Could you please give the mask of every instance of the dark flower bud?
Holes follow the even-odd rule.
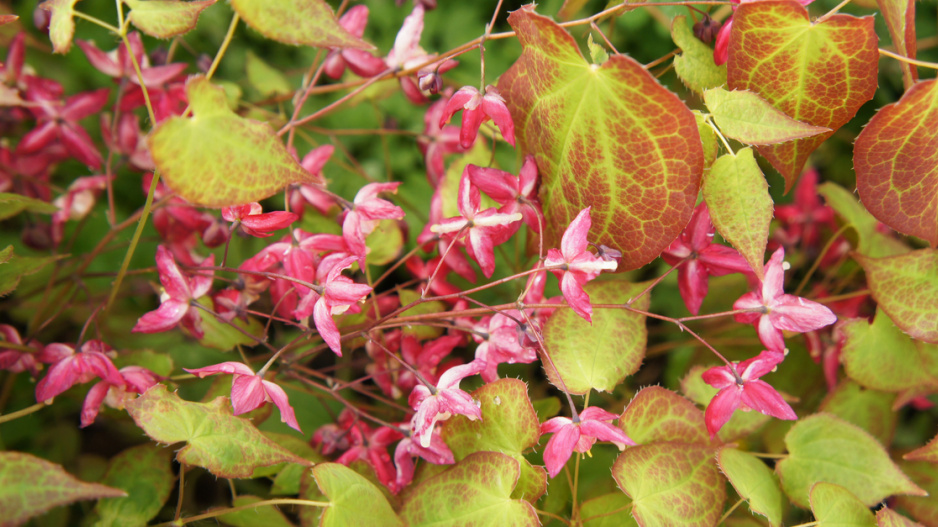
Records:
[[[442,77],[435,71],[431,72],[422,72],[418,73],[418,86],[422,92],[432,95],[439,93],[443,86]]]
[[[710,44],[714,39],[721,27],[721,23],[714,20],[707,14],[702,20],[694,24],[693,29],[693,33],[698,39],[707,44]]]

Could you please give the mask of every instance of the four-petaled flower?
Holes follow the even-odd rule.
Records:
[[[379,220],[392,219],[398,220],[404,218],[405,214],[401,208],[384,199],[378,198],[379,194],[383,192],[396,193],[400,183],[395,181],[394,183],[374,183],[368,184],[361,188],[354,198],[351,209],[347,213],[343,222],[343,236],[351,253],[357,256],[360,266],[364,270],[364,261],[367,251],[366,238],[375,228]]]
[[[285,228],[298,219],[298,215],[290,212],[278,211],[263,213],[261,205],[256,202],[238,206],[222,208],[222,216],[226,221],[235,222],[236,226],[240,226],[244,233],[256,237],[272,237],[274,231]]]
[[[666,262],[673,266],[683,263],[678,269],[678,280],[679,290],[687,308],[692,314],[697,315],[704,298],[708,291],[708,276],[721,276],[737,272],[752,274],[751,268],[744,258],[733,248],[712,243],[715,230],[711,222],[709,211],[705,203],[701,203],[695,210],[690,221],[682,233],[661,255]]]
[[[560,282],[560,287],[564,297],[573,310],[587,321],[591,322],[592,308],[588,294],[583,290],[583,284],[594,279],[604,270],[614,271],[617,267],[617,263],[614,259],[607,260],[597,256],[588,251],[588,243],[586,237],[591,225],[590,206],[581,211],[565,231],[561,241],[561,250],[550,249],[544,262],[545,267],[550,268]]]
[[[704,372],[702,377],[705,382],[720,390],[708,404],[705,414],[705,423],[711,437],[715,436],[722,426],[727,423],[736,409],[753,410],[784,420],[796,420],[797,416],[788,404],[784,401],[779,393],[767,383],[758,379],[775,369],[777,365],[783,361],[785,353],[766,350],[757,356],[740,363],[712,368]]]
[[[296,314],[308,316],[310,302],[314,303],[312,309],[314,323],[322,338],[337,355],[342,356],[341,347],[340,333],[332,316],[345,313],[352,306],[364,299],[373,290],[370,286],[353,282],[351,279],[341,274],[343,270],[349,268],[356,260],[356,256],[344,257],[344,258],[329,269],[326,277],[321,286],[315,290],[308,291],[297,307]],[[327,266],[321,263],[320,269]]]
[[[555,477],[561,470],[574,451],[581,453],[588,452],[597,440],[608,441],[613,443],[621,449],[628,445],[633,445],[637,444],[632,440],[620,429],[609,423],[619,417],[598,407],[587,407],[575,419],[559,416],[540,424],[540,434],[553,433],[545,448],[543,457],[546,467],[551,478]]]
[[[461,380],[479,373],[484,369],[486,363],[479,361],[474,361],[467,364],[451,368],[442,374],[436,387],[429,387],[422,384],[415,387],[409,397],[409,404],[416,412],[411,422],[412,436],[424,449],[430,447],[434,428],[437,422],[446,420],[456,414],[464,415],[471,420],[482,419],[481,411],[479,406],[470,395],[458,387]]]
[[[783,265],[784,249],[780,248],[773,255],[765,267],[765,278],[760,288],[742,296],[733,305],[734,310],[750,310],[735,315],[736,321],[744,323],[754,323],[761,341],[769,350],[781,352],[785,349],[783,330],[801,333],[816,330],[836,322],[837,316],[827,307],[816,302],[784,293],[783,289],[784,269]]]
[[[83,344],[77,354],[71,346],[59,343],[48,344],[38,356],[40,361],[52,364],[46,376],[40,380],[36,387],[36,402],[44,402],[64,392],[76,384],[86,383],[97,377],[113,385],[124,385],[124,379],[113,364],[107,354],[111,352],[111,348],[99,340],[92,340]]]
[[[534,156],[528,154],[517,177],[507,172],[498,169],[481,167],[472,164],[468,165],[468,172],[470,180],[473,184],[502,206],[499,212],[508,214],[518,212],[522,213],[523,221],[535,232],[539,234],[543,216],[535,191],[538,177],[538,171]]]
[[[157,249],[156,260],[160,281],[164,289],[161,299],[162,303],[158,309],[144,314],[138,321],[132,332],[153,333],[165,331],[179,323],[199,339],[203,336],[200,315],[191,303],[196,299],[206,294],[211,288],[213,278],[212,274],[196,274],[191,280],[185,277],[177,265],[173,256],[167,248],[161,245]],[[202,265],[212,266],[214,262],[213,254]]]
[[[295,417],[294,411],[284,390],[274,383],[263,379],[261,375],[256,374],[246,365],[236,362],[226,362],[197,369],[183,369],[200,378],[216,374],[233,374],[231,400],[234,415],[240,415],[260,407],[266,402],[274,402],[281,414],[281,421],[298,431],[302,433]]]
[[[456,92],[447,103],[440,119],[439,126],[443,127],[457,111],[464,110],[460,136],[462,148],[470,148],[475,140],[480,126],[490,118],[498,128],[506,142],[513,146],[515,145],[514,124],[504,99],[500,95],[496,88],[490,85],[486,87],[484,95],[472,86],[465,86]]]

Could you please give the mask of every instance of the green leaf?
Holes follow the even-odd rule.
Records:
[[[250,509],[246,509],[221,515],[216,518],[225,525],[230,525],[236,527],[292,527],[293,525],[282,512],[272,505],[267,505]],[[232,507],[239,507],[262,501],[264,499],[254,496],[246,495],[242,495],[235,498],[232,503]]]
[[[713,50],[693,35],[692,24],[683,14],[672,19],[671,34],[673,42],[683,51],[674,57],[673,62],[676,73],[683,83],[698,94],[702,94],[705,90],[727,84],[727,72],[726,65],[716,65],[713,56]]]
[[[744,90],[728,91],[718,87],[704,91],[703,96],[708,109],[723,135],[749,145],[766,145],[777,144],[830,132],[828,128],[815,126],[792,119],[755,93]]]
[[[559,386],[558,371],[568,391],[574,394],[584,394],[593,389],[612,392],[625,378],[638,370],[644,357],[647,335],[644,315],[622,309],[596,309],[592,315],[592,325],[570,309],[557,310],[549,319],[543,331],[546,346],[550,349],[553,367],[545,363],[545,369],[552,383]],[[605,280],[586,284],[583,289],[588,293],[593,304],[624,304],[646,289],[647,284],[625,282],[624,280]],[[648,307],[650,298],[646,295],[635,302],[634,308],[645,311]]]
[[[543,422],[559,414],[562,406],[559,398],[554,396],[543,398],[532,401],[532,404],[535,410],[539,422]]]
[[[255,318],[249,316],[246,321],[239,317],[234,319],[229,323],[217,318],[212,314],[200,309],[197,313],[201,320],[204,336],[198,340],[203,346],[224,351],[232,350],[239,345],[246,346],[256,346],[258,341],[249,337],[245,332],[263,339],[265,327]],[[200,304],[209,306],[214,312],[214,302],[210,297],[206,296],[199,299]]]
[[[64,470],[61,466],[25,453],[15,452],[0,452],[0,511],[3,511],[3,524],[12,526],[24,523],[27,519],[41,514],[56,507],[82,500],[127,496],[123,490],[95,483],[88,483],[75,478]]]
[[[932,463],[938,463],[938,436],[935,436],[931,441],[924,446],[908,453],[903,456],[903,459],[915,461],[924,461]]]
[[[521,150],[535,156],[541,177],[540,198],[545,214],[545,246],[556,248],[565,229],[581,210],[592,205],[590,241],[623,251],[620,271],[638,268],[654,259],[678,236],[688,221],[696,202],[704,158],[694,115],[676,96],[662,87],[639,63],[624,55],[613,55],[601,66],[589,64],[580,53],[577,43],[562,27],[527,6],[513,12],[508,19],[523,47],[523,54],[501,78],[498,86],[512,113]]]
[[[725,425],[718,431],[717,438],[724,443],[729,443],[747,437],[764,426],[771,418],[759,412],[745,412],[737,411]],[[702,373],[707,370],[709,366],[694,366],[681,381],[681,390],[685,396],[699,405],[706,407],[714,396],[718,393],[717,389],[705,383],[702,379]]]
[[[910,520],[896,512],[888,508],[885,507],[876,512],[876,525],[879,527],[925,527],[921,524]]]
[[[756,93],[793,119],[815,126],[827,128],[832,132],[778,145],[761,146],[756,149],[786,178],[786,193],[794,184],[808,156],[822,143],[855,115],[860,106],[871,99],[876,91],[879,55],[873,17],[856,18],[849,15],[836,14],[818,23],[812,22],[806,9],[797,2],[784,0],[741,4],[734,14],[727,66],[728,87],[732,90],[748,90]]]
[[[51,12],[51,17],[49,25],[49,33],[50,39],[53,45],[53,52],[63,54],[67,53],[71,47],[74,34],[75,26],[73,18],[75,10],[74,5],[80,0],[47,0],[38,6],[47,11]]]
[[[146,524],[157,515],[168,499],[173,489],[176,478],[172,470],[172,450],[152,444],[145,444],[129,448],[112,458],[102,484],[124,490],[128,496],[120,498],[108,498],[99,500],[93,512],[97,515],[96,527],[115,527],[119,526],[134,527]]]
[[[270,495],[295,495],[299,493],[303,473],[307,471],[308,467],[294,463],[286,463],[278,465],[257,468],[254,473],[255,478],[261,474],[275,477],[270,491]],[[293,435],[270,432],[263,432],[264,436],[296,455],[313,463],[327,462],[326,458],[310,446],[308,442]]]
[[[879,307],[886,312],[896,325],[912,337],[932,343],[938,343],[938,305],[935,301],[938,296],[938,249],[923,249],[905,254],[883,258],[871,258],[860,255],[854,256],[866,272],[868,284]]]
[[[67,257],[68,255],[53,256],[47,257],[24,257],[15,255],[13,246],[11,245],[0,251],[0,298],[14,291],[23,277],[34,274],[40,270],[46,265],[60,259]]]
[[[601,65],[608,60],[609,56],[605,49],[601,44],[596,44],[593,40],[591,33],[588,37],[588,46],[593,64]]]
[[[476,452],[484,451],[497,452],[510,456],[520,463],[520,474],[513,498],[522,498],[533,503],[546,492],[547,480],[545,472],[541,467],[534,467],[521,454],[536,446],[540,437],[538,417],[528,396],[526,383],[517,379],[505,378],[483,386],[471,394],[474,400],[479,401],[483,419],[472,421],[461,415],[456,415],[444,423],[442,429],[443,438],[452,451],[457,462]]]
[[[266,63],[253,52],[248,51],[246,58],[246,72],[248,81],[262,96],[267,97],[274,95],[280,95],[291,94],[294,90],[287,79],[282,72]]]
[[[367,235],[366,243],[367,249],[367,264],[374,266],[381,266],[389,264],[396,261],[401,252],[404,244],[404,235],[401,228],[401,224],[395,220],[388,219],[378,221],[373,232]]]
[[[833,182],[825,182],[817,187],[817,191],[834,210],[844,224],[852,227],[857,232],[857,239],[854,245],[860,254],[874,258],[890,256],[906,253],[910,250],[900,241],[877,230],[878,221],[858,201],[854,194]]]
[[[174,0],[122,0],[132,9],[127,18],[141,31],[146,34],[158,38],[169,38],[187,33],[195,28],[201,12],[208,7],[214,4],[217,0],[178,1]]]
[[[147,368],[159,376],[168,377],[172,375],[174,370],[173,358],[168,353],[158,353],[152,350],[146,349],[144,350],[131,351],[119,354],[113,361],[118,368],[135,365]]]
[[[588,500],[582,503],[580,507],[580,516],[583,527],[639,527],[630,513],[631,500],[621,492],[616,492]]]
[[[938,80],[918,82],[908,90],[898,102],[880,108],[856,139],[853,156],[858,192],[861,200],[872,215],[895,230],[922,238],[934,247],[938,246],[938,127],[934,126],[938,116]]]
[[[184,441],[188,444],[177,452],[176,459],[183,464],[204,467],[218,477],[233,478],[246,478],[251,476],[255,468],[285,462],[298,463],[308,467],[311,463],[297,456],[266,438],[248,420],[232,416],[229,400],[220,397],[209,403],[198,403],[183,401],[174,393],[170,393],[164,385],[156,385],[140,397],[126,405],[128,412],[137,424],[150,437],[159,443],[171,444]]]
[[[842,380],[834,391],[830,393],[821,405],[819,411],[832,414],[860,427],[869,433],[884,445],[890,445],[895,431],[898,415],[893,409],[893,404],[896,399],[896,394],[871,389],[867,389],[850,380]]]
[[[718,139],[715,132],[712,127],[708,124],[707,117],[699,111],[694,110],[693,112],[698,128],[702,143],[705,161],[704,164],[705,169],[704,172],[705,175],[717,158],[719,151],[719,146]]]
[[[467,457],[448,470],[421,483],[409,494],[400,511],[401,516],[409,527],[432,526],[452,526],[495,527],[534,526],[541,525],[531,504],[523,500],[515,500],[510,497],[520,474],[519,463],[509,456],[494,452],[477,452]]]
[[[17,194],[7,193],[0,193],[0,221],[4,220],[17,215],[24,211],[46,214],[51,214],[56,212],[60,209],[53,204],[37,199]]]
[[[896,494],[923,495],[924,491],[914,484],[890,459],[883,447],[870,435],[858,427],[829,414],[815,414],[797,422],[786,435],[785,440],[790,455],[775,466],[780,477],[784,491],[795,505],[807,508],[809,504],[809,492],[814,483],[823,481],[838,484],[856,496],[867,506],[871,506],[889,496]]]
[[[164,120],[149,137],[148,142],[155,164],[172,190],[193,204],[214,207],[233,206],[262,200],[272,195],[291,183],[315,183],[315,177],[302,168],[290,154],[268,124],[240,117],[229,109],[224,91],[200,75],[187,80],[186,91],[194,115],[190,118],[174,116]]]
[[[429,313],[437,313],[446,311],[448,309],[445,303],[441,301],[432,301],[419,304],[401,313],[399,316],[412,316]],[[437,327],[417,325],[409,328],[404,328],[404,333],[415,336],[419,340],[424,340],[436,338],[442,335],[442,329]],[[411,289],[400,289],[398,292],[401,306],[405,306],[420,299],[420,293]]]
[[[876,523],[873,515],[866,506],[855,496],[843,487],[832,483],[819,482],[811,488],[810,495],[811,509],[818,523],[818,527],[875,527]]]
[[[739,495],[747,501],[751,510],[755,513],[765,516],[773,527],[781,525],[783,512],[783,498],[777,477],[772,472],[761,460],[747,452],[728,447],[724,447],[718,452],[717,461],[720,468]]]
[[[287,44],[320,47],[374,49],[374,47],[351,34],[339,24],[330,6],[324,0],[278,0],[274,3],[267,0],[231,0],[232,7],[248,25],[266,37]]]
[[[316,483],[332,504],[322,512],[321,527],[342,527],[352,525],[367,525],[377,527],[404,527],[401,521],[379,489],[366,479],[349,468],[335,463],[322,463],[311,469]]]
[[[862,385],[877,390],[895,392],[926,386],[938,387],[938,381],[931,365],[938,363],[938,347],[912,339],[896,327],[887,315],[878,308],[873,323],[869,323],[864,319],[855,319],[847,322],[841,327],[846,339],[841,356],[847,375]]]
[[[735,154],[727,154],[717,159],[703,180],[703,196],[709,208],[712,221],[719,233],[739,251],[759,278],[763,277],[764,254],[768,239],[768,233],[774,210],[774,203],[768,191],[768,185],[755,159],[752,149],[746,147]]]
[[[915,59],[916,52],[915,4],[913,0],[877,0],[877,5],[889,31],[896,52],[900,55]],[[915,65],[903,61],[899,63],[903,73],[903,83],[908,89],[918,78],[917,69]]]
[[[708,445],[710,441],[706,430],[703,412],[698,409],[694,403],[676,393],[659,386],[649,386],[638,392],[623,412],[619,420],[619,427],[634,441],[639,444],[663,442],[678,442]]]
[[[725,481],[719,472],[713,458],[713,449],[704,446],[676,443],[658,443],[628,447],[616,460],[613,466],[613,476],[619,486],[633,501],[632,513],[638,524],[647,527],[686,525],[715,526],[722,513],[725,496]]]

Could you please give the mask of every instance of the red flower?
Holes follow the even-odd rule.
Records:
[[[352,72],[361,77],[369,78],[379,74],[387,69],[384,61],[368,52],[358,49],[351,48],[347,49],[332,49],[324,62],[324,73],[334,79],[340,78],[347,66]],[[361,39],[368,21],[369,9],[363,5],[356,5],[349,9],[339,20],[339,25],[357,38]]]
[[[545,448],[543,457],[546,467],[551,478],[556,477],[574,451],[584,453],[590,450],[597,440],[613,442],[621,449],[626,445],[633,445],[637,444],[632,440],[620,429],[610,423],[619,417],[598,407],[587,407],[575,419],[559,416],[542,423],[540,427],[540,434],[553,433]]]
[[[258,202],[232,207],[222,207],[222,216],[226,221],[234,222],[241,227],[242,231],[251,236],[258,237],[271,237],[274,231],[285,228],[298,219],[297,214],[281,211],[276,211],[268,213],[262,213],[262,207]]]
[[[454,114],[460,110],[464,110],[460,137],[462,148],[470,148],[474,142],[481,124],[490,119],[494,121],[506,142],[513,146],[515,145],[514,124],[504,99],[500,95],[495,87],[490,85],[485,88],[485,95],[481,94],[475,87],[465,86],[456,92],[446,105],[440,120],[439,126],[441,127],[451,119]]]
[[[705,423],[712,438],[731,417],[736,409],[753,410],[785,420],[796,420],[797,416],[775,389],[765,382],[757,379],[772,371],[785,358],[784,353],[766,350],[756,357],[736,364],[712,368],[703,373],[702,377],[705,382],[720,390],[709,403],[705,413]]]
[[[416,412],[411,422],[412,438],[425,448],[430,448],[435,423],[449,419],[454,414],[464,415],[471,420],[481,419],[481,411],[479,405],[472,399],[470,395],[458,387],[461,379],[478,374],[486,365],[480,361],[474,361],[468,364],[451,368],[442,374],[436,388],[428,387],[422,384],[415,387],[409,397],[409,404]]]
[[[44,402],[64,392],[76,384],[86,383],[97,377],[113,385],[122,385],[125,381],[106,354],[111,351],[109,346],[98,340],[90,340],[83,345],[77,354],[72,347],[64,344],[55,343],[47,345],[40,354],[39,359],[47,363],[54,363],[50,368],[47,374],[36,386],[36,396],[37,402]]]
[[[144,314],[133,328],[132,332],[153,333],[165,331],[180,323],[198,338],[203,336],[200,316],[191,302],[207,293],[211,288],[213,278],[212,274],[197,274],[191,279],[186,278],[178,267],[173,256],[164,245],[157,247],[156,259],[160,280],[164,289],[161,299],[162,303],[158,309]],[[213,266],[215,256],[210,256],[204,263],[205,266]]]
[[[473,184],[502,206],[498,211],[505,214],[520,212],[524,222],[535,232],[539,234],[543,216],[540,205],[537,199],[536,190],[538,171],[534,156],[528,154],[517,177],[507,172],[492,168],[486,168],[468,164],[468,172],[470,180]]]

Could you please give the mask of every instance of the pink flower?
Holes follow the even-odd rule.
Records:
[[[469,149],[474,142],[481,124],[490,119],[495,123],[506,142],[513,146],[515,142],[513,121],[505,102],[498,92],[496,88],[490,85],[486,87],[484,96],[473,86],[465,86],[456,92],[446,105],[439,123],[440,128],[449,121],[456,112],[464,109],[461,131],[461,147]]]
[[[387,69],[384,61],[368,52],[358,49],[348,48],[350,49],[333,49],[326,58],[324,64],[324,73],[334,79],[340,78],[347,66],[352,72],[361,77],[369,78],[379,74]],[[349,9],[339,20],[339,25],[356,37],[362,39],[368,21],[369,9],[363,5],[356,5]]]
[[[609,424],[619,416],[597,407],[587,407],[574,420],[563,416],[555,417],[540,425],[540,434],[553,433],[545,448],[543,456],[546,467],[551,478],[556,477],[574,451],[581,453],[588,452],[597,440],[613,442],[621,449],[626,445],[636,445],[621,429]]]
[[[522,214],[517,212],[508,214],[499,213],[493,207],[480,212],[481,198],[479,190],[470,183],[467,166],[460,181],[458,201],[458,208],[461,216],[444,220],[440,224],[431,226],[432,232],[443,235],[456,233],[460,238],[465,237],[467,250],[478,263],[486,277],[491,277],[494,271],[494,245],[505,242],[517,230],[510,225],[522,219]]]
[[[139,85],[139,80],[131,58],[127,51],[127,47],[122,43],[113,51],[106,53],[97,48],[92,42],[77,40],[77,44],[85,54],[92,65],[99,71],[111,77],[120,79],[125,78],[134,84]],[[130,32],[127,36],[136,59],[141,71],[141,76],[148,87],[152,85],[163,84],[181,75],[187,67],[187,63],[174,63],[161,66],[151,66],[144,50],[142,40],[138,32]]]
[[[159,377],[148,369],[138,366],[128,366],[119,370],[123,382],[119,384],[114,384],[107,380],[103,380],[92,387],[86,396],[81,413],[81,428],[87,427],[94,422],[100,410],[101,405],[105,404],[117,409],[123,409],[127,401],[133,399],[135,394],[143,394],[151,387],[158,383]]]
[[[60,196],[52,203],[60,209],[52,215],[52,233],[53,241],[57,244],[61,242],[64,230],[64,226],[67,221],[77,221],[82,219],[90,213],[95,204],[98,194],[106,187],[107,175],[79,177],[72,182],[64,194]]]
[[[561,250],[550,249],[544,262],[545,267],[559,267],[551,270],[559,280],[564,297],[573,310],[585,319],[591,322],[592,308],[588,294],[583,290],[583,285],[589,281],[594,279],[604,270],[614,271],[617,267],[617,263],[614,259],[607,260],[594,255],[587,250],[588,244],[586,236],[591,226],[590,206],[581,211],[565,231],[561,241]]]
[[[71,346],[55,343],[47,345],[40,354],[39,358],[42,362],[53,363],[47,374],[36,386],[36,396],[37,402],[44,402],[64,392],[76,384],[86,383],[97,377],[113,385],[123,385],[123,378],[106,354],[111,351],[110,347],[98,340],[91,340],[82,345],[78,354]]]
[[[434,187],[438,186],[439,182],[445,175],[444,155],[465,152],[461,144],[459,127],[452,125],[441,126],[440,122],[446,105],[446,100],[441,99],[431,104],[424,116],[425,129],[422,135],[417,138],[418,146],[423,154],[427,168],[427,176],[429,181]],[[443,95],[448,99],[452,94],[451,89]]]
[[[468,165],[468,172],[470,180],[473,184],[502,206],[498,211],[507,214],[518,212],[522,213],[523,221],[535,232],[539,234],[543,216],[536,194],[536,188],[538,177],[538,171],[534,156],[527,155],[518,177],[497,169],[480,167],[472,164]]]
[[[400,183],[372,183],[364,186],[356,195],[353,201],[351,210],[346,214],[343,224],[343,236],[351,253],[357,256],[360,267],[364,268],[364,261],[367,251],[366,238],[375,228],[379,220],[390,219],[402,219],[405,214],[401,208],[386,200],[376,197],[383,192],[396,193]]]
[[[41,94],[29,97],[31,104],[30,108],[37,120],[36,126],[22,138],[17,146],[17,154],[29,154],[37,152],[55,142],[60,142],[71,156],[94,169],[100,169],[102,162],[102,157],[91,138],[78,121],[100,112],[107,102],[110,92],[109,88],[103,88],[96,91],[81,93],[68,98],[65,102],[47,99]]]
[[[678,282],[680,293],[689,311],[695,315],[699,313],[699,309],[708,291],[708,280],[710,276],[721,276],[737,272],[751,274],[752,270],[747,262],[736,250],[729,247],[712,243],[715,230],[711,222],[709,211],[705,203],[701,203],[695,210],[690,221],[680,236],[661,255],[666,262],[673,266],[683,264],[678,269]]]
[[[23,347],[24,344],[18,331],[14,327],[4,324],[0,324],[0,370],[6,370],[16,374],[28,370],[33,378],[38,376],[41,366],[37,360],[36,353],[19,349],[6,348],[3,344],[5,342]],[[31,338],[26,345],[33,348],[38,352],[42,347],[41,343]]]
[[[458,387],[461,379],[478,374],[486,365],[480,361],[474,361],[468,364],[451,368],[442,374],[436,387],[428,387],[422,384],[415,387],[409,397],[409,404],[416,412],[411,422],[412,438],[425,448],[430,447],[434,428],[437,422],[446,420],[456,414],[464,415],[471,420],[481,419],[482,415],[479,405],[472,399],[470,395]]]
[[[497,366],[502,363],[531,363],[538,359],[536,347],[523,345],[520,338],[525,332],[522,314],[517,310],[508,310],[485,318],[473,328],[473,337],[479,344],[476,349],[475,356],[476,360],[485,363],[486,367],[480,374],[485,382],[493,382],[498,379]],[[520,326],[517,320],[523,321]]]
[[[287,227],[298,219],[297,214],[281,211],[276,211],[268,213],[262,213],[262,207],[258,202],[232,207],[222,207],[222,216],[226,221],[233,222],[240,226],[243,232],[253,237],[268,237],[273,236],[273,232]]]
[[[429,446],[425,447],[407,436],[399,442],[395,450],[394,459],[397,469],[394,484],[391,489],[396,494],[413,480],[414,472],[414,466],[413,457],[419,457],[435,465],[453,464],[455,461],[453,453],[441,438],[438,428],[431,435]]]
[[[233,374],[231,400],[234,415],[240,415],[260,407],[266,402],[274,402],[281,414],[281,421],[298,431],[302,433],[295,417],[293,409],[284,390],[274,383],[263,379],[260,375],[256,375],[248,366],[237,362],[226,362],[202,368],[184,370],[201,378],[216,374]]]
[[[373,289],[368,285],[355,283],[349,278],[341,274],[343,270],[349,268],[356,261],[356,257],[343,257],[330,269],[319,291],[311,290],[306,294],[297,307],[297,315],[308,316],[309,306],[313,301],[312,312],[314,323],[322,338],[337,355],[342,356],[340,333],[334,321],[332,316],[345,313],[350,307],[363,300]],[[325,266],[321,264],[320,268]]]
[[[335,462],[348,466],[353,462],[359,460],[363,461],[373,468],[379,481],[390,489],[395,490],[394,484],[396,477],[396,471],[391,458],[387,450],[388,446],[401,439],[403,435],[399,430],[384,426],[374,430],[362,421],[358,421],[349,429],[352,446],[342,455]]]
[[[765,382],[757,379],[772,371],[784,360],[784,353],[766,350],[756,357],[736,364],[711,368],[703,373],[702,377],[705,382],[720,390],[709,403],[705,413],[705,421],[708,430],[712,438],[728,422],[736,409],[753,410],[785,420],[796,420],[797,416],[775,389]]]
[[[794,202],[790,204],[775,206],[775,218],[781,223],[780,228],[774,232],[774,238],[784,245],[790,247],[799,243],[805,248],[816,248],[820,245],[822,228],[826,227],[833,231],[837,229],[833,209],[829,206],[823,205],[817,192],[818,174],[816,169],[810,168],[803,174],[794,191]]]
[[[212,273],[206,274],[197,274],[190,279],[186,278],[178,267],[173,256],[164,245],[157,247],[156,260],[160,280],[164,289],[161,299],[161,305],[157,310],[144,314],[133,328],[132,332],[151,333],[166,331],[178,324],[180,324],[198,338],[202,338],[201,319],[196,307],[192,306],[192,302],[210,291],[213,279]],[[210,256],[202,265],[213,266],[214,256]]]
[[[396,72],[422,66],[435,59],[437,55],[428,53],[420,47],[419,43],[424,26],[424,6],[418,3],[414,7],[412,13],[406,17],[395,39],[394,46],[385,59],[385,63],[389,69]],[[422,104],[428,101],[416,82],[409,76],[401,76],[400,81],[402,90],[407,98],[415,104]],[[456,66],[457,62],[453,60],[447,60],[440,63],[433,63],[421,70],[424,76],[433,73],[442,73]]]
[[[769,350],[781,352],[785,349],[783,330],[801,333],[818,329],[834,323],[837,319],[836,315],[827,307],[816,302],[783,293],[784,270],[783,263],[784,249],[780,248],[773,255],[765,268],[765,279],[760,289],[743,295],[733,305],[734,310],[750,310],[750,312],[735,314],[736,321],[744,323],[754,323],[761,341]]]

